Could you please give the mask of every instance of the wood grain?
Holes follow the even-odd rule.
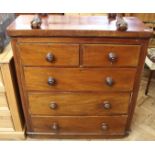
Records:
[[[79,117],[81,116],[75,117],[71,116],[61,117],[32,117],[32,121],[33,127],[35,132],[47,132],[60,135],[62,134],[63,135],[87,135],[91,134],[92,135],[100,135],[111,134],[109,135],[123,134],[125,131],[126,117],[127,119],[126,115],[121,115],[123,116],[114,116],[112,117],[104,116],[105,117],[101,116],[99,117],[95,116]],[[52,124],[56,122],[57,124],[58,122],[59,128],[58,132],[53,131],[51,128]],[[102,127],[102,123],[106,123],[108,126],[108,127],[107,131],[102,130],[101,125]]]
[[[98,66],[119,67],[123,66],[124,67],[128,66],[133,67],[138,65],[139,58],[140,52],[140,45],[126,45],[116,44],[118,45],[112,44],[85,44],[81,46],[83,55],[82,59],[83,65],[84,66]],[[108,58],[108,54],[111,52],[112,52],[116,54],[117,58],[116,62],[111,63]]]
[[[55,44],[48,42],[50,43],[22,43],[18,44],[18,47],[21,59],[23,65],[30,66],[39,66],[37,65],[44,66],[78,66],[79,64],[79,45],[77,44],[64,44],[58,43],[60,44]],[[48,62],[46,59],[46,57],[48,53],[52,53],[50,54],[54,55],[54,59],[52,62]]]
[[[53,68],[42,68],[38,67],[38,68],[29,67],[25,67],[24,69],[26,90],[43,91],[131,91],[133,88],[133,84],[135,76],[136,69],[132,68],[128,68],[112,69],[106,69],[95,68],[89,69],[83,68]],[[107,76],[111,76],[114,79],[115,83],[112,87],[108,86],[105,81]],[[56,81],[56,84],[52,86],[48,85],[47,81],[49,77],[53,77]]]
[[[97,116],[101,115],[122,114],[127,114],[128,112],[128,106],[130,97],[130,93],[29,93],[28,97],[29,99],[29,110],[31,114],[36,115],[40,115],[63,116],[90,115]],[[107,101],[110,103],[111,107],[110,109],[105,109],[104,106],[104,102]],[[51,109],[50,106],[52,103],[56,103],[57,107],[55,109]]]
[[[17,17],[17,18],[7,29],[8,34],[11,36],[33,36],[37,37],[42,36],[71,36],[69,37],[75,36],[79,37],[81,36],[88,37],[92,37],[96,36],[101,37],[115,37],[142,38],[149,38],[152,34],[152,30],[146,28],[144,24],[138,19],[134,17],[125,17],[125,20],[128,24],[128,28],[127,33],[125,32],[121,32],[116,30],[116,20],[115,20],[111,22],[108,20],[107,16],[55,16],[49,15],[49,16],[42,19],[42,22],[41,29],[32,29],[30,23],[34,17],[33,15],[24,15]]]

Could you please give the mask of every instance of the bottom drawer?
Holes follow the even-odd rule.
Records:
[[[72,117],[74,116],[70,116],[62,117],[64,116],[54,117],[32,117],[32,123],[33,131],[36,132],[43,132],[52,134],[69,135],[111,135],[124,134],[127,117],[128,116],[124,115],[122,116],[79,116]]]

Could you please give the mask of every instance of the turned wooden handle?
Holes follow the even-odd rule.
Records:
[[[54,55],[53,54],[49,52],[48,54],[47,52],[46,59],[48,62],[53,62],[54,60]]]
[[[55,110],[57,107],[57,103],[53,102],[48,106],[52,109]]]
[[[51,125],[51,129],[54,131],[58,131],[59,130],[59,126],[57,122],[56,124],[55,122]]]
[[[104,123],[102,123],[101,128],[102,130],[107,131],[109,129],[108,124]]]
[[[109,101],[104,101],[103,104],[104,109],[108,109],[107,110],[111,109],[111,105]]]
[[[48,77],[48,85],[52,86],[56,84],[56,80],[52,77]]]
[[[109,86],[113,86],[114,85],[114,81],[112,77],[106,77],[106,84]]]
[[[112,63],[117,61],[117,57],[116,53],[112,52],[111,51],[108,55],[108,58],[111,63],[112,61]]]
[[[40,29],[42,22],[42,21],[39,15],[36,15],[31,22],[31,28],[34,29]]]

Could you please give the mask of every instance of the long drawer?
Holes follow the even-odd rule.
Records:
[[[20,55],[22,64],[28,66],[78,66],[79,64],[79,45],[77,44],[64,44],[58,43],[60,44],[44,43],[21,43],[23,44],[18,44],[19,53]]]
[[[99,68],[87,68],[89,69],[83,68],[51,68],[29,67],[25,67],[24,69],[25,77],[25,81],[26,89],[29,90],[51,91],[131,91],[133,88],[133,86],[136,70],[135,68],[128,68],[112,69],[103,68],[105,69]]]
[[[139,61],[140,51],[141,46],[139,45],[131,45],[107,44],[83,44],[82,47],[83,58],[82,60],[83,66],[108,66],[112,67],[121,66],[125,67],[126,66],[137,66]]]
[[[29,110],[31,114],[36,115],[44,115],[63,116],[88,115],[93,115],[97,116],[98,115],[123,114],[127,114],[128,110],[128,106],[130,97],[130,93],[29,93],[28,97],[29,101]]]
[[[122,115],[120,116],[98,116],[100,117],[94,116],[81,116],[75,117],[71,116],[61,117],[62,116],[56,117],[36,117],[32,116],[32,125],[33,131],[38,132],[47,132],[52,134],[69,135],[83,135],[81,134],[87,135],[91,134],[92,135],[111,135],[124,134],[127,116],[126,115]]]

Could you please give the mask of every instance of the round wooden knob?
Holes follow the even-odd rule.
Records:
[[[41,18],[40,18],[38,14],[37,16],[35,16],[31,22],[31,28],[34,29],[40,29],[42,22]]]
[[[52,102],[49,107],[54,110],[55,109],[57,108],[57,104],[54,102]]]
[[[46,58],[47,61],[49,62],[53,62],[54,60],[54,55],[51,53],[47,53]]]
[[[104,109],[108,109],[106,110],[111,109],[111,105],[109,101],[104,101],[103,104]]]
[[[54,131],[58,131],[59,129],[59,125],[57,123],[53,123],[51,127],[52,130]]]
[[[109,86],[113,86],[114,84],[114,79],[113,81],[112,77],[107,77],[106,80],[106,84]]]
[[[102,130],[107,131],[108,129],[108,125],[106,123],[102,123],[101,128]]]
[[[117,55],[115,53],[111,52],[108,54],[108,58],[111,63],[112,61],[112,63],[117,61]]]
[[[53,86],[51,85],[55,85],[56,81],[53,77],[49,77],[48,80],[48,85]]]

